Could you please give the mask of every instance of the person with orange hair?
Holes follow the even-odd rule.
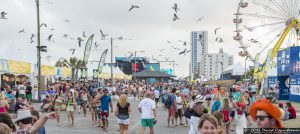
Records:
[[[257,99],[250,107],[250,115],[255,122],[257,123],[257,127],[260,128],[283,128],[283,126],[280,119],[281,113],[278,107],[272,104],[269,100],[265,99]]]

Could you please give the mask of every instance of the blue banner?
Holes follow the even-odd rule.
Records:
[[[294,76],[290,76],[290,89],[289,100],[293,101],[300,102],[300,98],[299,100],[300,94],[300,75],[292,75]]]
[[[279,86],[279,90],[280,88],[279,93],[279,99],[282,100],[289,100],[289,80],[290,82],[289,76],[278,76]]]

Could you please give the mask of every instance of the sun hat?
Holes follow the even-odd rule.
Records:
[[[32,118],[32,116],[30,112],[30,110],[24,110],[20,109],[22,110],[18,110],[17,115],[17,119],[14,121],[17,122],[24,119]]]
[[[256,115],[258,110],[262,110],[269,114],[271,116],[275,119],[277,124],[279,128],[283,128],[283,126],[280,120],[281,113],[278,107],[274,105],[268,100],[263,98],[264,99],[259,99],[254,102],[250,107],[250,115],[255,122],[256,120]]]
[[[202,103],[206,100],[206,96],[198,95],[195,97],[195,103],[202,102]]]

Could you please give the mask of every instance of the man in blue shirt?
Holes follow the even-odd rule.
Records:
[[[112,97],[108,96],[108,90],[106,89],[104,89],[103,92],[104,93],[103,96],[100,97],[101,106],[100,107],[101,112],[100,114],[102,121],[103,125],[103,129],[106,133],[107,132],[108,124],[108,119],[107,119],[109,115],[109,105],[111,109],[111,113],[113,113],[113,107],[112,105],[111,98]]]

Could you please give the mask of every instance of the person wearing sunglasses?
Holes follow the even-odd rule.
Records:
[[[250,115],[252,118],[256,123],[258,128],[284,128],[280,119],[281,113],[278,107],[272,104],[269,100],[265,99],[257,99],[250,107]]]

